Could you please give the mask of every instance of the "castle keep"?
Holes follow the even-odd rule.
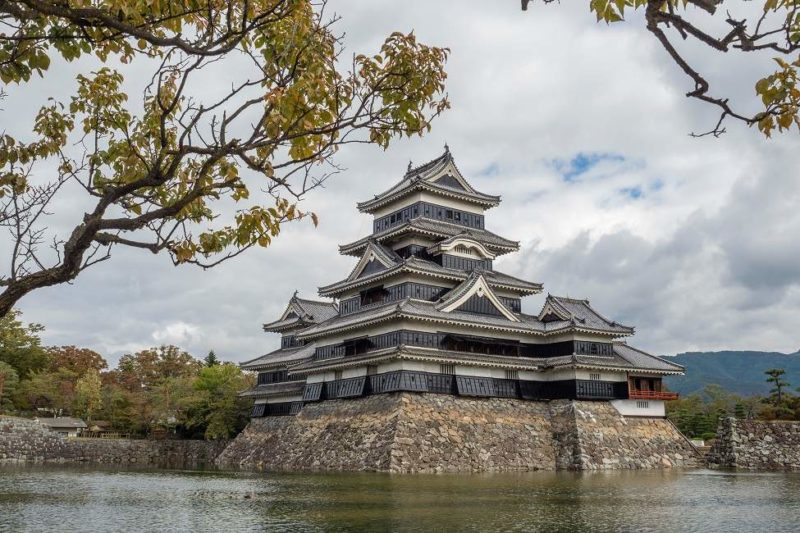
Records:
[[[550,440],[553,424],[551,403],[558,400],[558,419],[592,411],[593,405],[623,424],[635,417],[663,421],[665,401],[677,397],[662,387],[662,376],[683,373],[683,368],[635,348],[623,340],[633,334],[633,328],[605,317],[584,300],[548,295],[538,315],[522,313],[521,298],[542,292],[542,284],[514,277],[494,269],[495,258],[518,251],[519,243],[487,230],[486,212],[500,204],[500,197],[478,191],[463,177],[447,147],[440,157],[407,171],[396,185],[357,206],[360,211],[374,216],[372,234],[340,247],[340,252],[358,260],[346,278],[318,289],[325,302],[292,297],[280,319],[264,325],[264,330],[282,334],[282,348],[243,364],[242,368],[258,372],[258,385],[243,394],[254,399],[250,434],[257,428],[292,438],[308,430],[304,423],[347,412],[350,419],[358,418],[359,406],[378,406],[386,412],[413,412],[424,418],[422,404],[464,409],[490,400],[492,413],[512,417],[516,412],[545,419]],[[433,397],[451,397],[455,403],[428,402]],[[383,463],[361,468],[391,469],[389,458]],[[395,402],[369,399],[385,395],[403,400]],[[321,468],[349,468],[331,463],[316,465]],[[673,433],[663,438],[681,440]],[[515,469],[525,460],[517,457]],[[410,464],[406,471],[421,470]],[[327,439],[321,432],[312,438]]]

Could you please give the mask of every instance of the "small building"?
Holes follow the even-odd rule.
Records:
[[[684,374],[684,368],[629,345],[624,338],[634,335],[634,328],[605,317],[586,300],[548,294],[538,314],[522,312],[521,298],[542,292],[542,283],[520,279],[495,269],[495,258],[518,251],[519,243],[486,230],[485,211],[500,204],[500,197],[476,191],[459,171],[448,148],[439,158],[409,170],[395,186],[358,205],[359,211],[373,216],[372,234],[339,247],[340,253],[358,259],[347,278],[319,288],[319,295],[330,300],[316,301],[293,297],[279,320],[264,325],[264,330],[282,334],[282,348],[242,364],[243,369],[259,372],[257,385],[242,395],[255,399],[252,417],[296,415],[309,403],[397,392],[444,394],[476,398],[496,397],[540,401],[566,399],[610,402],[622,416],[664,418],[664,402],[678,398],[661,383],[664,376]]]
[[[87,424],[81,419],[70,417],[55,417],[53,418],[37,418],[36,420],[43,425],[56,432],[71,437],[78,437],[87,428]]]

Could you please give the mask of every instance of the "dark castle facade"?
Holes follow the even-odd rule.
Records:
[[[264,330],[282,334],[281,348],[243,364],[242,368],[258,372],[258,385],[243,394],[254,399],[252,418],[295,415],[310,403],[402,392],[447,395],[471,398],[499,397],[526,400],[584,400],[607,401],[623,416],[664,417],[664,401],[677,397],[663,388],[662,377],[683,372],[683,368],[635,348],[622,340],[634,333],[633,328],[604,317],[585,300],[548,295],[538,315],[522,313],[521,298],[542,292],[542,284],[512,277],[493,268],[495,258],[518,250],[518,243],[487,230],[486,211],[499,205],[501,198],[476,191],[459,171],[448,149],[439,158],[409,170],[394,187],[357,206],[360,211],[374,216],[372,234],[340,247],[340,253],[358,258],[355,267],[345,279],[318,289],[323,301],[292,297],[280,319],[264,325]]]

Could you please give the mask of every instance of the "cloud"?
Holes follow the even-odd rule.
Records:
[[[402,139],[385,152],[370,146],[346,146],[336,158],[347,169],[306,199],[303,208],[319,213],[320,228],[305,222],[288,225],[273,245],[208,271],[172,266],[169,259],[134,250],[117,250],[112,260],[83,273],[73,284],[37,291],[20,302],[27,320],[44,323],[47,344],[76,344],[95,348],[114,362],[121,353],[173,340],[200,358],[212,348],[222,359],[244,361],[278,347],[278,336],[262,333],[261,324],[277,317],[296,288],[305,297],[315,297],[317,287],[345,278],[355,259],[338,255],[337,246],[371,232],[371,217],[356,212],[355,203],[388,188],[401,177],[410,159],[419,164],[438,155],[447,141],[461,170],[478,190],[504,196],[503,205],[487,212],[487,228],[522,242],[522,251],[497,260],[497,269],[545,284],[546,291],[588,298],[603,314],[637,327],[636,345],[664,354],[697,349],[742,348],[793,351],[800,345],[796,317],[800,315],[800,225],[796,133],[769,141],[742,125],[732,122],[722,139],[688,137],[689,132],[706,130],[716,122],[716,111],[683,97],[690,84],[646,31],[636,13],[625,24],[597,25],[582,2],[535,6],[523,14],[514,2],[490,4],[479,0],[417,3],[400,10],[387,1],[363,2],[337,1],[338,29],[345,33],[346,54],[374,51],[392,30],[413,31],[422,42],[450,47],[448,91],[452,106],[424,139]],[[752,98],[752,81],[763,75],[766,63],[711,55],[688,46],[686,50],[695,63],[739,98]],[[12,95],[15,106],[0,112],[3,124],[25,124],[22,101],[31,107],[60,87],[71,86],[76,64],[58,66],[57,75]],[[50,227],[67,232],[87,208],[77,189],[64,199]],[[197,90],[216,91],[229,80],[207,74]],[[525,310],[538,311],[543,295],[526,299]]]

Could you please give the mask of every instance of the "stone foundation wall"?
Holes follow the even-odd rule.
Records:
[[[800,421],[770,421],[740,420],[733,418],[726,418],[720,421],[716,439],[708,457],[709,464],[715,466],[765,470],[800,470]]]
[[[577,445],[569,468],[577,470],[617,469],[641,469],[698,466],[701,462],[700,455],[689,440],[685,438],[669,420],[662,418],[628,417],[621,416],[609,402],[568,401],[557,408],[573,411],[570,416],[575,422]]]
[[[546,470],[565,469],[656,468],[697,465],[700,457],[691,445],[668,421],[661,419],[636,419],[623,417],[607,402],[578,402],[570,401],[534,402],[515,399],[490,398],[482,399],[430,394],[394,393],[349,400],[336,400],[306,405],[298,416],[256,418],[217,459],[218,466],[250,469],[306,471],[329,470],[408,472],[458,472]]]
[[[216,458],[229,443],[223,442],[180,440],[92,439],[68,438],[51,430],[32,420],[14,417],[0,416],[0,463],[80,463],[161,468],[196,468],[206,466],[213,466]]]

